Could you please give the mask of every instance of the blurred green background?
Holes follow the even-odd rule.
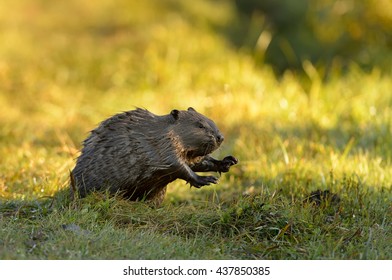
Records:
[[[302,168],[308,164],[324,173],[331,170],[330,153],[352,152],[371,163],[381,157],[389,168],[391,152],[391,81],[389,77],[391,16],[390,1],[287,1],[186,1],[176,0],[135,2],[122,0],[93,2],[72,0],[65,2],[40,0],[36,1],[18,0],[0,6],[0,124],[2,193],[7,197],[18,197],[41,190],[50,193],[67,184],[68,170],[72,169],[83,139],[99,122],[113,114],[139,106],[158,114],[167,114],[173,108],[183,109],[192,106],[216,121],[227,137],[221,153],[236,153],[242,160],[242,175],[256,181],[258,176],[274,177],[295,162]],[[322,159],[315,163],[314,148]],[[342,164],[342,168],[356,169],[354,165]],[[378,179],[377,173],[365,173]],[[51,186],[42,188],[42,182]]]
[[[238,46],[246,46],[253,49],[254,56],[261,63],[269,63],[279,72],[289,69],[301,69],[304,60],[309,60],[320,68],[345,67],[352,62],[369,69],[375,66],[390,70],[391,66],[392,31],[392,2],[387,0],[376,1],[372,0],[323,0],[319,1],[299,0],[267,0],[263,1],[253,0],[235,0],[238,15],[246,23],[246,27],[242,26],[237,31],[230,34],[230,38]]]

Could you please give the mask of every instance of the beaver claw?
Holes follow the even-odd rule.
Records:
[[[224,172],[222,173],[228,172],[231,166],[237,164],[239,160],[232,156],[226,156],[224,159],[219,162],[218,171],[219,172]]]
[[[201,188],[203,186],[213,184],[217,184],[218,180],[219,179],[213,176],[197,176],[197,178],[191,182],[190,181],[190,185],[197,188]]]

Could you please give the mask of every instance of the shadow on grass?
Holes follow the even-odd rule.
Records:
[[[0,216],[6,218],[11,217],[15,219],[28,219],[33,220],[43,218],[47,216],[55,209],[62,209],[69,206],[71,202],[69,190],[66,189],[58,191],[54,196],[44,196],[37,199],[33,199],[25,200],[21,199],[15,200],[0,200]]]
[[[391,191],[386,189],[377,191],[363,184],[357,176],[351,176],[334,182],[333,189],[334,195],[328,196],[326,191],[311,193],[303,190],[304,179],[291,177],[279,182],[272,178],[263,178],[264,187],[252,193],[240,193],[222,196],[218,201],[212,194],[204,202],[181,203],[174,205],[167,203],[157,209],[141,202],[133,202],[99,193],[91,194],[85,198],[72,201],[68,199],[68,190],[61,191],[52,198],[44,198],[33,201],[8,201],[0,205],[1,218],[17,220],[23,229],[25,222],[38,222],[39,226],[32,229],[39,233],[45,233],[45,240],[40,240],[36,233],[29,238],[36,244],[36,239],[43,243],[54,234],[50,231],[58,232],[64,230],[69,234],[85,241],[100,235],[101,228],[108,225],[115,231],[140,232],[153,233],[160,236],[169,236],[185,240],[194,240],[196,246],[200,241],[206,246],[205,251],[219,249],[214,258],[253,259],[272,259],[358,258],[389,258],[391,253],[379,251],[383,246],[387,248],[392,234],[388,226],[392,221],[388,202],[391,197]],[[47,219],[51,224],[49,229],[41,228]],[[340,197],[334,200],[335,195]]]

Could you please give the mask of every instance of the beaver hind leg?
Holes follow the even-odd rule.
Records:
[[[159,207],[162,203],[165,197],[166,193],[167,186],[163,186],[165,187],[159,189],[159,190],[149,193],[146,198],[147,203],[154,207]]]

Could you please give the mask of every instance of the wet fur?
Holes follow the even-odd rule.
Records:
[[[91,133],[83,143],[83,148],[74,169],[71,173],[71,189],[76,189],[78,193],[82,197],[95,190],[107,190],[111,193],[120,193],[125,197],[132,200],[147,199],[158,200],[157,205],[163,200],[167,184],[179,178],[187,181],[190,185],[198,188],[213,183],[217,183],[217,178],[213,176],[199,176],[195,172],[213,171],[220,172],[227,172],[231,165],[238,163],[234,157],[229,156],[221,161],[212,158],[208,155],[218,148],[223,141],[223,137],[214,122],[191,108],[185,111],[174,110],[168,115],[158,116],[146,110],[138,108],[138,109],[118,114],[104,121],[95,129]]]

